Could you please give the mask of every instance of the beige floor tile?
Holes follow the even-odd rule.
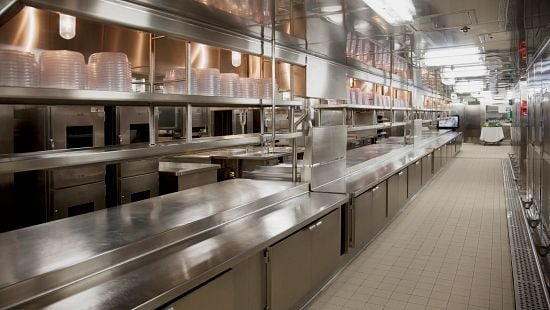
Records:
[[[356,309],[361,305],[366,309],[477,309],[514,309],[511,269],[501,163],[501,159],[507,158],[508,146],[484,146],[465,144],[456,158],[451,160],[433,179],[428,187],[424,188],[377,238],[342,273],[315,301],[309,309]]]

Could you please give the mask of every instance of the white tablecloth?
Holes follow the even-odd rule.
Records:
[[[504,133],[503,132],[502,127],[482,127],[481,131],[480,140],[481,141],[487,142],[489,143],[493,143],[501,141],[504,137]]]

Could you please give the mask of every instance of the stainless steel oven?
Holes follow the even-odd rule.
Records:
[[[16,206],[14,200],[14,174],[0,174],[0,201],[3,207],[2,217],[0,217],[0,232],[11,230],[17,228],[15,225],[16,219]],[[0,106],[0,154],[8,154],[13,153],[13,106]]]
[[[110,165],[108,169],[108,180],[107,184],[109,193],[108,206],[113,206],[157,196],[159,192],[158,159],[148,159],[144,160],[131,161]],[[124,145],[136,143],[148,143],[150,134],[149,127],[149,112],[147,107],[112,107],[107,110],[107,120],[113,123],[106,126],[112,131],[107,135],[111,137],[111,141],[107,141],[108,144],[113,144]]]
[[[105,164],[76,167],[15,173],[17,204],[27,206],[24,210],[17,211],[25,214],[18,215],[19,226],[27,226],[105,208]],[[49,107],[44,107],[16,108],[14,112],[15,126],[15,152],[27,152],[62,149],[104,146],[104,111],[102,107],[79,106],[59,106]]]

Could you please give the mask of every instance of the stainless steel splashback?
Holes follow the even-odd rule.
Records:
[[[306,147],[303,160],[304,164],[304,168],[302,177],[302,181],[310,181],[312,189],[316,188],[331,181],[345,176],[346,170],[347,126],[327,126],[325,127],[314,127],[309,129],[309,134],[306,138]]]

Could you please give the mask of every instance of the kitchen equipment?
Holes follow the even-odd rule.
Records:
[[[108,191],[107,205],[110,207],[153,197],[158,196],[159,191],[158,172],[158,159],[146,159],[144,160],[130,161],[109,165],[107,169],[107,185]],[[106,110],[108,127],[107,137],[107,144],[114,145],[125,145],[137,143],[148,143],[150,135],[148,122],[149,112],[147,107],[111,107]]]
[[[105,164],[83,166],[76,168],[68,168],[22,172],[15,174],[16,196],[16,202],[18,206],[25,206],[17,210],[18,223],[19,227],[28,226],[96,210],[105,208]],[[80,106],[53,106],[51,107],[38,107],[15,109],[14,113],[15,123],[15,152],[27,152],[62,149],[104,146],[104,108]],[[87,193],[77,196],[73,193]]]
[[[184,163],[178,162],[162,161],[159,165],[160,187],[160,192],[162,195],[170,193],[184,190],[217,182],[217,171],[221,166],[216,164],[194,163]]]

